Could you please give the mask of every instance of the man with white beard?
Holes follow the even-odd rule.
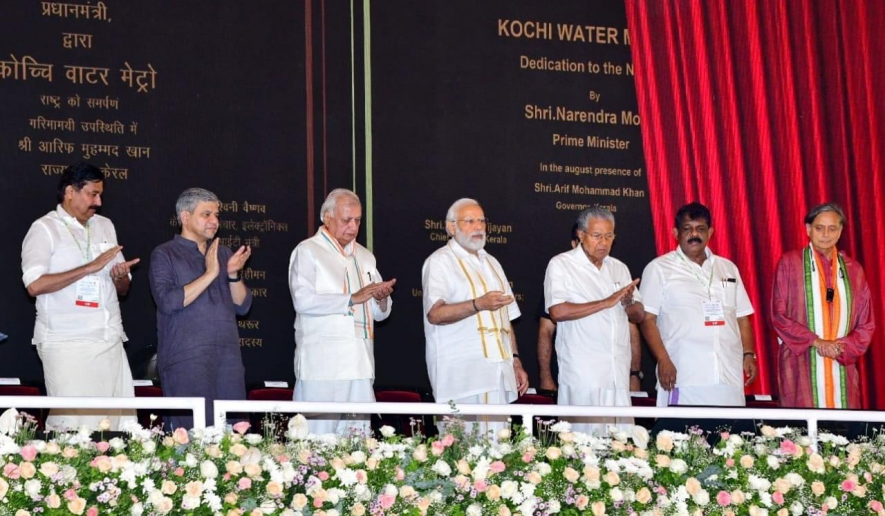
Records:
[[[486,218],[478,201],[465,198],[457,201],[449,208],[446,218],[446,231],[453,238],[443,247],[434,252],[424,263],[422,273],[426,357],[429,376],[435,400],[442,403],[449,402],[473,404],[508,404],[528,389],[528,376],[520,362],[516,340],[510,322],[521,315],[507,279],[499,262],[483,249],[486,242]],[[480,417],[482,432],[506,426],[506,417]]]

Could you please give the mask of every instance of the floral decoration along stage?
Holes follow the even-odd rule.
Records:
[[[810,439],[792,429],[763,427],[760,436],[723,433],[718,445],[710,448],[702,432],[661,432],[652,443],[645,429],[598,438],[571,432],[568,423],[550,424],[539,440],[504,430],[492,441],[466,434],[454,423],[452,432],[430,440],[397,436],[389,426],[381,429],[382,438],[355,436],[344,438],[308,435],[306,420],[300,415],[290,419],[284,439],[250,433],[248,423],[236,424],[231,432],[213,428],[168,434],[132,423],[127,438],[93,439],[88,431],[58,435],[47,441],[37,439],[27,417],[8,411],[0,420],[0,452],[4,464],[0,484],[0,514],[25,515],[87,514],[304,515],[484,515],[609,514],[626,515],[713,514],[718,515],[883,514],[885,437],[851,443],[839,436],[821,434],[818,453],[812,450]]]

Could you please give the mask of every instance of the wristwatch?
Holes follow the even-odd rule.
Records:
[[[755,352],[744,352],[743,355],[744,359],[745,358],[748,356],[752,357],[755,360],[757,360],[757,356]]]
[[[241,281],[242,277],[242,271],[240,270],[241,271],[237,271],[236,276],[232,278],[229,274],[227,277],[228,282],[233,283],[235,283]]]
[[[631,370],[630,372],[630,376],[635,376],[642,380],[644,379],[644,375],[642,371],[640,370],[634,370],[636,371]]]

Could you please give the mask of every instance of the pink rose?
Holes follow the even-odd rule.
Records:
[[[730,433],[726,431],[727,432],[721,432],[720,435],[721,439],[724,440],[728,440],[730,436]]]
[[[522,457],[523,462],[528,463],[532,462],[533,458],[533,455],[529,452],[525,452]]]
[[[788,439],[781,442],[780,449],[783,453],[791,455],[795,454],[797,450],[797,445],[791,440]]]
[[[501,461],[495,461],[490,464],[489,468],[492,472],[496,473],[500,473],[504,471],[506,469],[506,465]]]
[[[77,498],[77,494],[75,490],[73,489],[68,489],[63,495],[65,499],[70,501],[75,499]]]
[[[846,492],[851,492],[855,490],[857,486],[856,482],[850,479],[845,479],[841,484],[841,489]]]
[[[404,469],[403,471],[400,467],[396,467],[396,479],[400,481],[404,480],[405,476]]]
[[[734,467],[735,462],[734,462],[733,458],[730,458],[726,460],[726,466],[729,467]]]
[[[105,453],[110,447],[109,443],[105,442],[106,441],[102,441],[95,444],[96,447],[101,453]]]
[[[241,435],[246,433],[246,432],[251,426],[252,425],[248,422],[244,421],[241,421],[233,425],[233,430]]]
[[[189,437],[187,432],[184,428],[180,427],[173,432],[173,441],[177,444],[181,445],[189,443]]]
[[[86,515],[89,516],[98,516],[99,512],[98,508],[96,506],[92,506],[87,510]]]
[[[781,505],[784,503],[784,494],[779,491],[775,491],[772,495],[772,499],[776,504]]]
[[[324,481],[328,480],[329,476],[328,472],[322,471],[317,475],[320,480]]]
[[[879,512],[883,510],[885,510],[885,507],[880,501],[876,500],[871,500],[869,503],[868,507],[875,512]]]
[[[250,478],[246,477],[243,477],[238,480],[237,486],[239,490],[246,490],[251,488],[251,486],[252,482]]]
[[[175,475],[180,477],[184,475],[184,471],[183,468],[179,467],[175,469],[174,472]]]
[[[388,509],[394,504],[395,500],[395,496],[386,494],[383,494],[379,496],[378,500],[383,509]]]
[[[37,454],[37,449],[32,445],[27,445],[21,448],[20,453],[23,459],[27,461],[32,461],[36,458]]]
[[[434,441],[431,446],[431,451],[434,456],[441,456],[444,451],[446,447],[442,441]]]
[[[277,457],[277,461],[282,464],[290,461],[290,459],[287,454],[282,454]]]
[[[313,499],[313,506],[316,508],[320,508],[323,506],[324,502],[323,498],[319,497]]]
[[[443,437],[442,442],[444,446],[448,447],[452,446],[455,441],[455,437],[451,434],[447,434]]]
[[[722,490],[717,495],[717,502],[720,506],[724,507],[730,505],[731,501],[731,497],[729,492]]]
[[[3,475],[11,479],[18,479],[20,476],[20,470],[19,466],[13,463],[7,463],[3,469]]]
[[[484,480],[479,479],[474,481],[474,488],[476,491],[481,493],[486,491],[488,489],[488,485]]]

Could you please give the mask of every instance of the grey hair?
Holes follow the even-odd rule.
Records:
[[[457,213],[460,209],[466,206],[476,205],[481,207],[477,200],[467,198],[461,198],[453,203],[447,211],[446,220],[452,222],[456,221]]]
[[[447,212],[446,217],[446,221],[456,222],[457,218],[457,212],[462,208],[468,206],[481,206],[476,200],[469,198],[461,198],[454,202],[450,207]],[[449,233],[451,235],[453,233]]]
[[[610,210],[600,206],[595,206],[593,207],[587,208],[580,212],[576,220],[576,223],[580,231],[585,231],[590,220],[595,219],[608,221],[615,225],[615,219]]]
[[[331,191],[326,198],[320,208],[320,218],[325,224],[326,216],[335,216],[335,211],[339,205],[354,205],[361,206],[361,202],[359,198],[353,191],[343,188],[339,188]]]
[[[200,202],[212,202],[221,204],[220,200],[213,192],[200,188],[190,188],[182,192],[178,198],[175,206],[177,219],[180,225],[182,223],[180,215],[182,211],[186,211],[192,214]]]
[[[829,202],[820,204],[812,208],[805,217],[804,222],[810,226],[820,213],[828,212],[834,212],[839,218],[843,228],[846,224],[847,220],[843,210],[839,205],[833,202]]]

